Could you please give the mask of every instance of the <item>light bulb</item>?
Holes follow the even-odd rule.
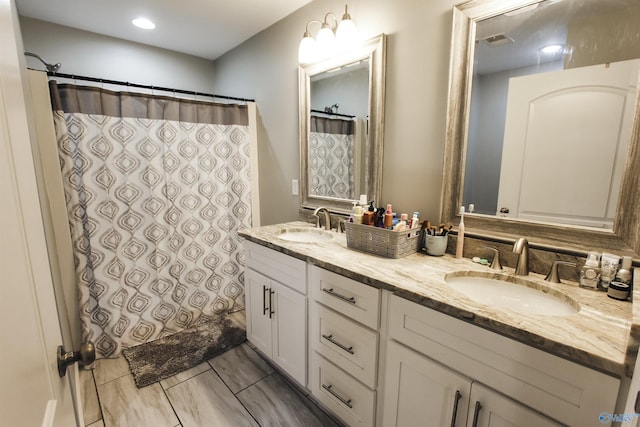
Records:
[[[345,13],[344,13],[336,31],[336,37],[338,41],[342,44],[351,44],[356,41],[357,35],[357,29],[353,21],[348,13],[347,6],[345,4]]]
[[[335,42],[335,36],[333,32],[326,22],[322,24],[322,27],[318,34],[316,38],[317,48],[318,53],[321,58],[327,56],[331,53],[334,48]]]
[[[315,40],[308,34],[310,33],[305,33],[305,35],[301,41],[299,46],[298,59],[299,63],[304,64],[315,62],[317,59],[317,49]]]

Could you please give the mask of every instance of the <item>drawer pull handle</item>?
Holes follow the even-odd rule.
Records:
[[[478,401],[476,401],[475,405],[474,414],[473,418],[472,427],[477,427],[479,419],[479,414],[482,407],[481,403]]]
[[[455,394],[454,399],[453,411],[451,421],[451,427],[455,427],[457,415],[458,405],[460,400],[462,396],[460,391],[456,390]]]
[[[353,347],[352,346],[348,347],[343,344],[340,343],[333,338],[333,335],[328,335],[322,334],[322,338],[323,338],[345,351],[352,355],[354,355]]]
[[[335,292],[333,288],[323,288],[322,290],[327,293],[344,301],[355,305],[356,301],[354,297],[347,297],[336,292]]]
[[[352,409],[353,407],[352,402],[351,404],[352,399],[346,399],[338,394],[332,389],[332,385],[328,385],[322,384],[322,388],[326,390],[332,395],[349,408]]]

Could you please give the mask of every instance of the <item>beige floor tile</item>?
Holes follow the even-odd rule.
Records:
[[[99,359],[96,363],[94,371],[95,383],[99,386],[108,382],[126,375],[130,374],[129,364],[123,356],[116,359]]]
[[[211,367],[208,363],[204,362],[194,367],[179,373],[173,376],[161,381],[160,383],[165,390],[202,373],[207,370],[211,369]]]
[[[82,389],[82,401],[83,413],[85,425],[89,425],[94,423],[102,418],[96,387],[93,375],[93,370],[80,369],[79,371],[80,381]]]
[[[159,382],[140,389],[136,388],[132,375],[127,375],[98,386],[98,390],[105,427],[175,427],[179,422]]]
[[[166,393],[183,427],[220,426],[257,426],[256,422],[225,385],[215,372],[210,370],[168,389]]]
[[[296,390],[278,374],[273,374],[237,394],[238,398],[261,426],[306,427],[316,426],[320,427],[337,426],[337,424],[314,404]]]
[[[214,358],[209,360],[209,363],[222,379],[234,394],[235,394],[274,372],[271,366],[267,363],[247,345],[244,343]]]

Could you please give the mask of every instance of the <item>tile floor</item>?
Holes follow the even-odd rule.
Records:
[[[297,388],[293,386],[246,343],[237,347],[200,365],[159,382],[140,389],[136,387],[125,358],[97,360],[94,370],[80,371],[83,388],[85,427],[141,427],[262,426],[339,426],[336,422],[325,413]]]

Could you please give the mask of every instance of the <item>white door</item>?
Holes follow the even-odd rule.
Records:
[[[382,425],[391,427],[428,426],[465,426],[471,386],[470,380],[420,354],[390,340],[388,348],[385,376],[385,383],[383,417]]]
[[[0,301],[0,420],[4,426],[74,426],[76,422],[69,382],[70,375],[60,379],[57,370],[56,351],[62,340],[51,276],[35,175],[25,101],[24,73],[20,71],[24,62],[15,5],[12,0],[0,0],[0,133]]]
[[[624,171],[635,99],[639,60],[620,62],[519,77],[510,79],[498,201],[498,215],[529,220],[571,224],[610,229],[616,212],[620,181]],[[502,208],[508,208],[509,214],[499,213]]]

